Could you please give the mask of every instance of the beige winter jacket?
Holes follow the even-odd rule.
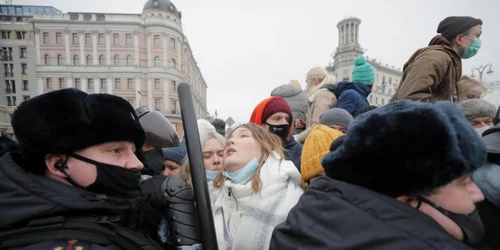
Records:
[[[295,140],[301,143],[304,143],[306,138],[312,130],[314,126],[318,125],[321,115],[330,109],[336,106],[337,99],[334,93],[327,88],[321,88],[315,93],[309,97],[309,105],[306,117],[306,130],[300,133],[295,135]]]

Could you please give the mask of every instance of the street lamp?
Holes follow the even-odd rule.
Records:
[[[493,72],[492,67],[491,69],[492,65],[493,64],[489,63],[483,66],[484,65],[482,65],[477,68],[473,68],[471,69],[472,77],[475,78],[474,71],[475,69],[479,74],[479,81],[482,81],[484,71],[488,68],[487,74],[492,74]]]

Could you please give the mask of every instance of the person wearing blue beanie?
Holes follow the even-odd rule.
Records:
[[[185,139],[184,137],[178,147],[173,147],[164,149],[163,153],[164,155],[164,168],[161,172],[162,175],[167,176],[180,176],[181,172],[181,167],[186,157],[187,153],[187,149]]]
[[[352,82],[339,82],[336,91],[336,93],[338,100],[336,106],[337,108],[341,108],[347,110],[352,116],[360,109],[369,106],[369,103],[367,99],[368,96],[371,92],[372,86],[376,79],[375,71],[372,65],[366,61],[364,56],[358,56],[355,60],[355,65],[352,72]]]

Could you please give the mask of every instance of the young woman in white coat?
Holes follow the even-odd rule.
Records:
[[[219,250],[269,249],[269,244],[274,227],[286,220],[289,211],[297,202],[303,191],[301,187],[301,176],[297,169],[291,161],[284,160],[284,156],[281,139],[261,127],[254,124],[243,124],[232,131],[228,136],[224,156],[223,169],[215,179],[213,183],[214,187],[211,197],[215,197],[213,204],[214,219]]]

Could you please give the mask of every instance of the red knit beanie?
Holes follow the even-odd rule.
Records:
[[[289,124],[291,125],[293,121],[293,117],[291,109],[288,103],[282,98],[274,98],[268,102],[263,111],[262,116],[262,121],[264,124],[266,120],[272,115],[278,112],[283,112],[289,115]]]

